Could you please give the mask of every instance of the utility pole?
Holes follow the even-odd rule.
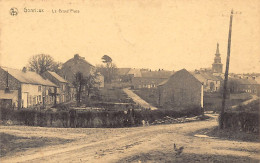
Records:
[[[232,9],[230,16],[230,23],[229,28],[228,43],[227,54],[226,65],[225,76],[223,89],[223,93],[222,106],[220,118],[220,123],[219,125],[220,129],[223,129],[223,117],[225,110],[226,96],[228,92],[227,91],[227,84],[228,80],[229,66],[230,58],[231,42],[232,27],[233,11]]]

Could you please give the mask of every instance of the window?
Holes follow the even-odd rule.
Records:
[[[41,86],[38,86],[38,92],[42,91],[41,90]]]

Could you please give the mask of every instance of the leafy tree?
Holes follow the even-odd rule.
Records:
[[[101,58],[102,60],[102,61],[105,65],[106,66],[100,65],[98,65],[97,68],[98,70],[104,77],[105,82],[110,83],[111,83],[112,80],[115,79],[117,73],[116,72],[116,65],[112,62],[112,58],[107,55],[105,55]]]
[[[31,71],[33,71],[39,74],[41,74],[46,71],[52,71],[57,72],[61,66],[63,64],[59,62],[55,62],[53,58],[49,55],[45,54],[38,54],[33,56],[29,59],[28,68]]]

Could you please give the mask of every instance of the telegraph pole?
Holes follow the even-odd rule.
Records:
[[[230,23],[229,28],[228,43],[227,54],[226,65],[225,76],[223,89],[223,93],[222,106],[220,118],[220,129],[223,129],[223,117],[225,110],[226,96],[228,92],[227,91],[227,84],[228,80],[229,66],[230,58],[231,42],[232,27],[233,11],[232,9],[230,16]]]

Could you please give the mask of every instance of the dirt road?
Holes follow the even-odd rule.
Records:
[[[131,90],[128,88],[124,88],[123,90],[129,97],[133,99],[134,102],[140,105],[145,108],[150,108],[151,110],[155,110],[159,109],[155,107],[145,101]]]
[[[194,137],[190,133],[203,128],[210,128],[217,125],[216,120],[208,120],[210,121],[205,121],[177,124],[142,127],[130,128],[106,129],[92,129],[54,128],[29,127],[21,126],[0,126],[0,132],[2,132],[19,136],[25,136],[30,137],[34,136],[45,137],[55,137],[75,140],[70,143],[52,146],[30,149],[26,151],[17,153],[11,156],[0,158],[1,162],[60,162],[116,162],[124,158],[140,153],[152,151],[156,150],[172,152],[174,155],[173,146],[174,143],[180,146],[184,146],[184,154],[207,154],[222,155],[245,156],[253,158],[257,158],[257,154],[251,151],[259,151],[259,143],[242,142],[205,138]]]

